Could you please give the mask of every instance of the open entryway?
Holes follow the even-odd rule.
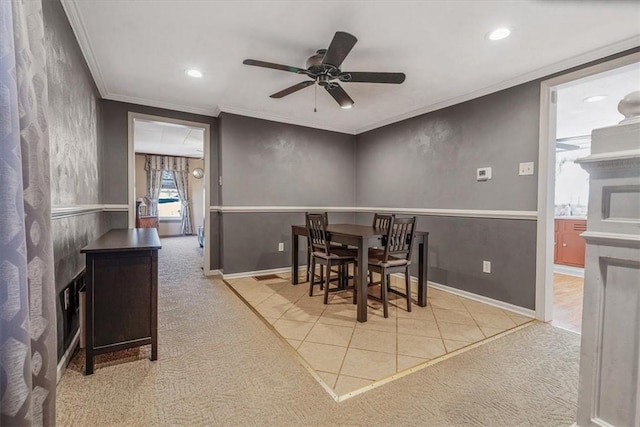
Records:
[[[209,150],[210,129],[208,124],[191,122],[163,117],[129,113],[129,228],[156,227],[161,238],[174,237],[191,238],[193,247],[199,249],[201,264],[205,274],[209,271],[209,249],[204,239],[209,219],[209,189],[205,183],[210,171]]]
[[[618,104],[627,94],[640,89],[640,54],[633,54],[546,81],[542,83],[541,103],[541,136],[539,166],[537,286],[536,312],[538,319],[551,322],[551,324],[581,334],[585,254],[585,240],[579,235],[587,230],[587,218],[589,214],[589,176],[575,160],[591,155],[591,130],[618,124],[624,117],[617,109]]]

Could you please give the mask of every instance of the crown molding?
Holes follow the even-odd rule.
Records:
[[[554,74],[631,49],[640,47],[640,37],[636,36],[561,61],[518,76],[514,78],[480,89],[461,96],[452,98],[400,114],[381,121],[374,122],[370,124],[356,129],[356,135],[388,125],[431,112],[445,108],[493,93]]]
[[[233,114],[260,119],[276,122],[307,127],[324,130],[348,134],[351,135],[356,135],[356,129],[351,127],[333,126],[329,124],[317,123],[317,122],[279,116],[233,106],[223,105],[219,105],[220,112]]]
[[[84,57],[94,81],[101,96],[104,98],[109,92],[91,45],[82,16],[79,10],[77,0],[60,0],[78,42],[80,49]]]
[[[438,110],[512,87],[557,73],[640,46],[640,36],[633,37],[569,58],[490,86],[469,93],[405,112],[380,121],[373,122],[362,127],[334,126],[311,121],[285,117],[238,107],[226,105],[215,105],[210,108],[204,108],[147,99],[113,93],[109,91],[95,56],[78,5],[80,0],[61,0],[62,4],[100,94],[105,99],[203,115],[217,117],[223,112],[283,123],[355,135]]]
[[[217,117],[220,112],[219,108],[216,106],[209,108],[194,107],[185,105],[153,100],[137,97],[110,93],[103,97],[104,99],[152,107],[201,115],[213,117]]]

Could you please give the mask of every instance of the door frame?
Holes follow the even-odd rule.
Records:
[[[536,249],[536,319],[546,322],[552,320],[553,299],[554,207],[555,188],[556,112],[556,89],[580,79],[635,63],[640,62],[640,51],[628,55],[545,80],[541,82],[540,106],[539,143],[538,172],[538,211]]]
[[[210,180],[205,182],[205,198],[204,202],[205,212],[204,224],[205,234],[204,257],[203,269],[206,275],[212,274],[210,264],[211,238],[207,239],[207,234],[211,235],[210,216],[211,185],[206,184],[210,182],[211,166],[210,151],[211,145],[210,124],[206,123],[183,120],[162,116],[151,115],[128,111],[128,118],[128,222],[129,228],[135,228],[135,163],[134,140],[134,120],[136,119],[165,122],[204,129],[203,145],[204,165],[204,179]]]

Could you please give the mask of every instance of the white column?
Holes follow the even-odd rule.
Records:
[[[587,231],[582,234],[587,243],[586,256],[577,425],[582,427],[591,426],[640,426],[640,91],[627,95],[617,108],[626,117],[619,125],[593,130],[592,135],[592,148],[591,155],[578,161],[590,175],[590,188]]]

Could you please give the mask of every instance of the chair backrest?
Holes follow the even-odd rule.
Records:
[[[306,223],[309,246],[312,251],[322,252],[328,255],[329,251],[329,242],[326,238],[327,234],[326,230],[327,224],[327,212],[318,214],[306,213]]]
[[[385,234],[383,235],[381,245],[382,247],[386,246],[387,236],[388,232],[388,228],[393,218],[395,218],[395,214],[381,214],[375,213],[374,215],[373,222],[372,226],[375,228],[385,230]]]
[[[373,226],[374,228],[378,228],[386,230],[388,228],[389,222],[396,216],[393,214],[380,214],[376,213],[374,216],[372,227]]]
[[[389,225],[387,236],[387,243],[385,247],[384,258],[384,262],[388,261],[390,257],[405,259],[409,262],[411,262],[416,216],[408,218],[397,218],[393,217]]]

